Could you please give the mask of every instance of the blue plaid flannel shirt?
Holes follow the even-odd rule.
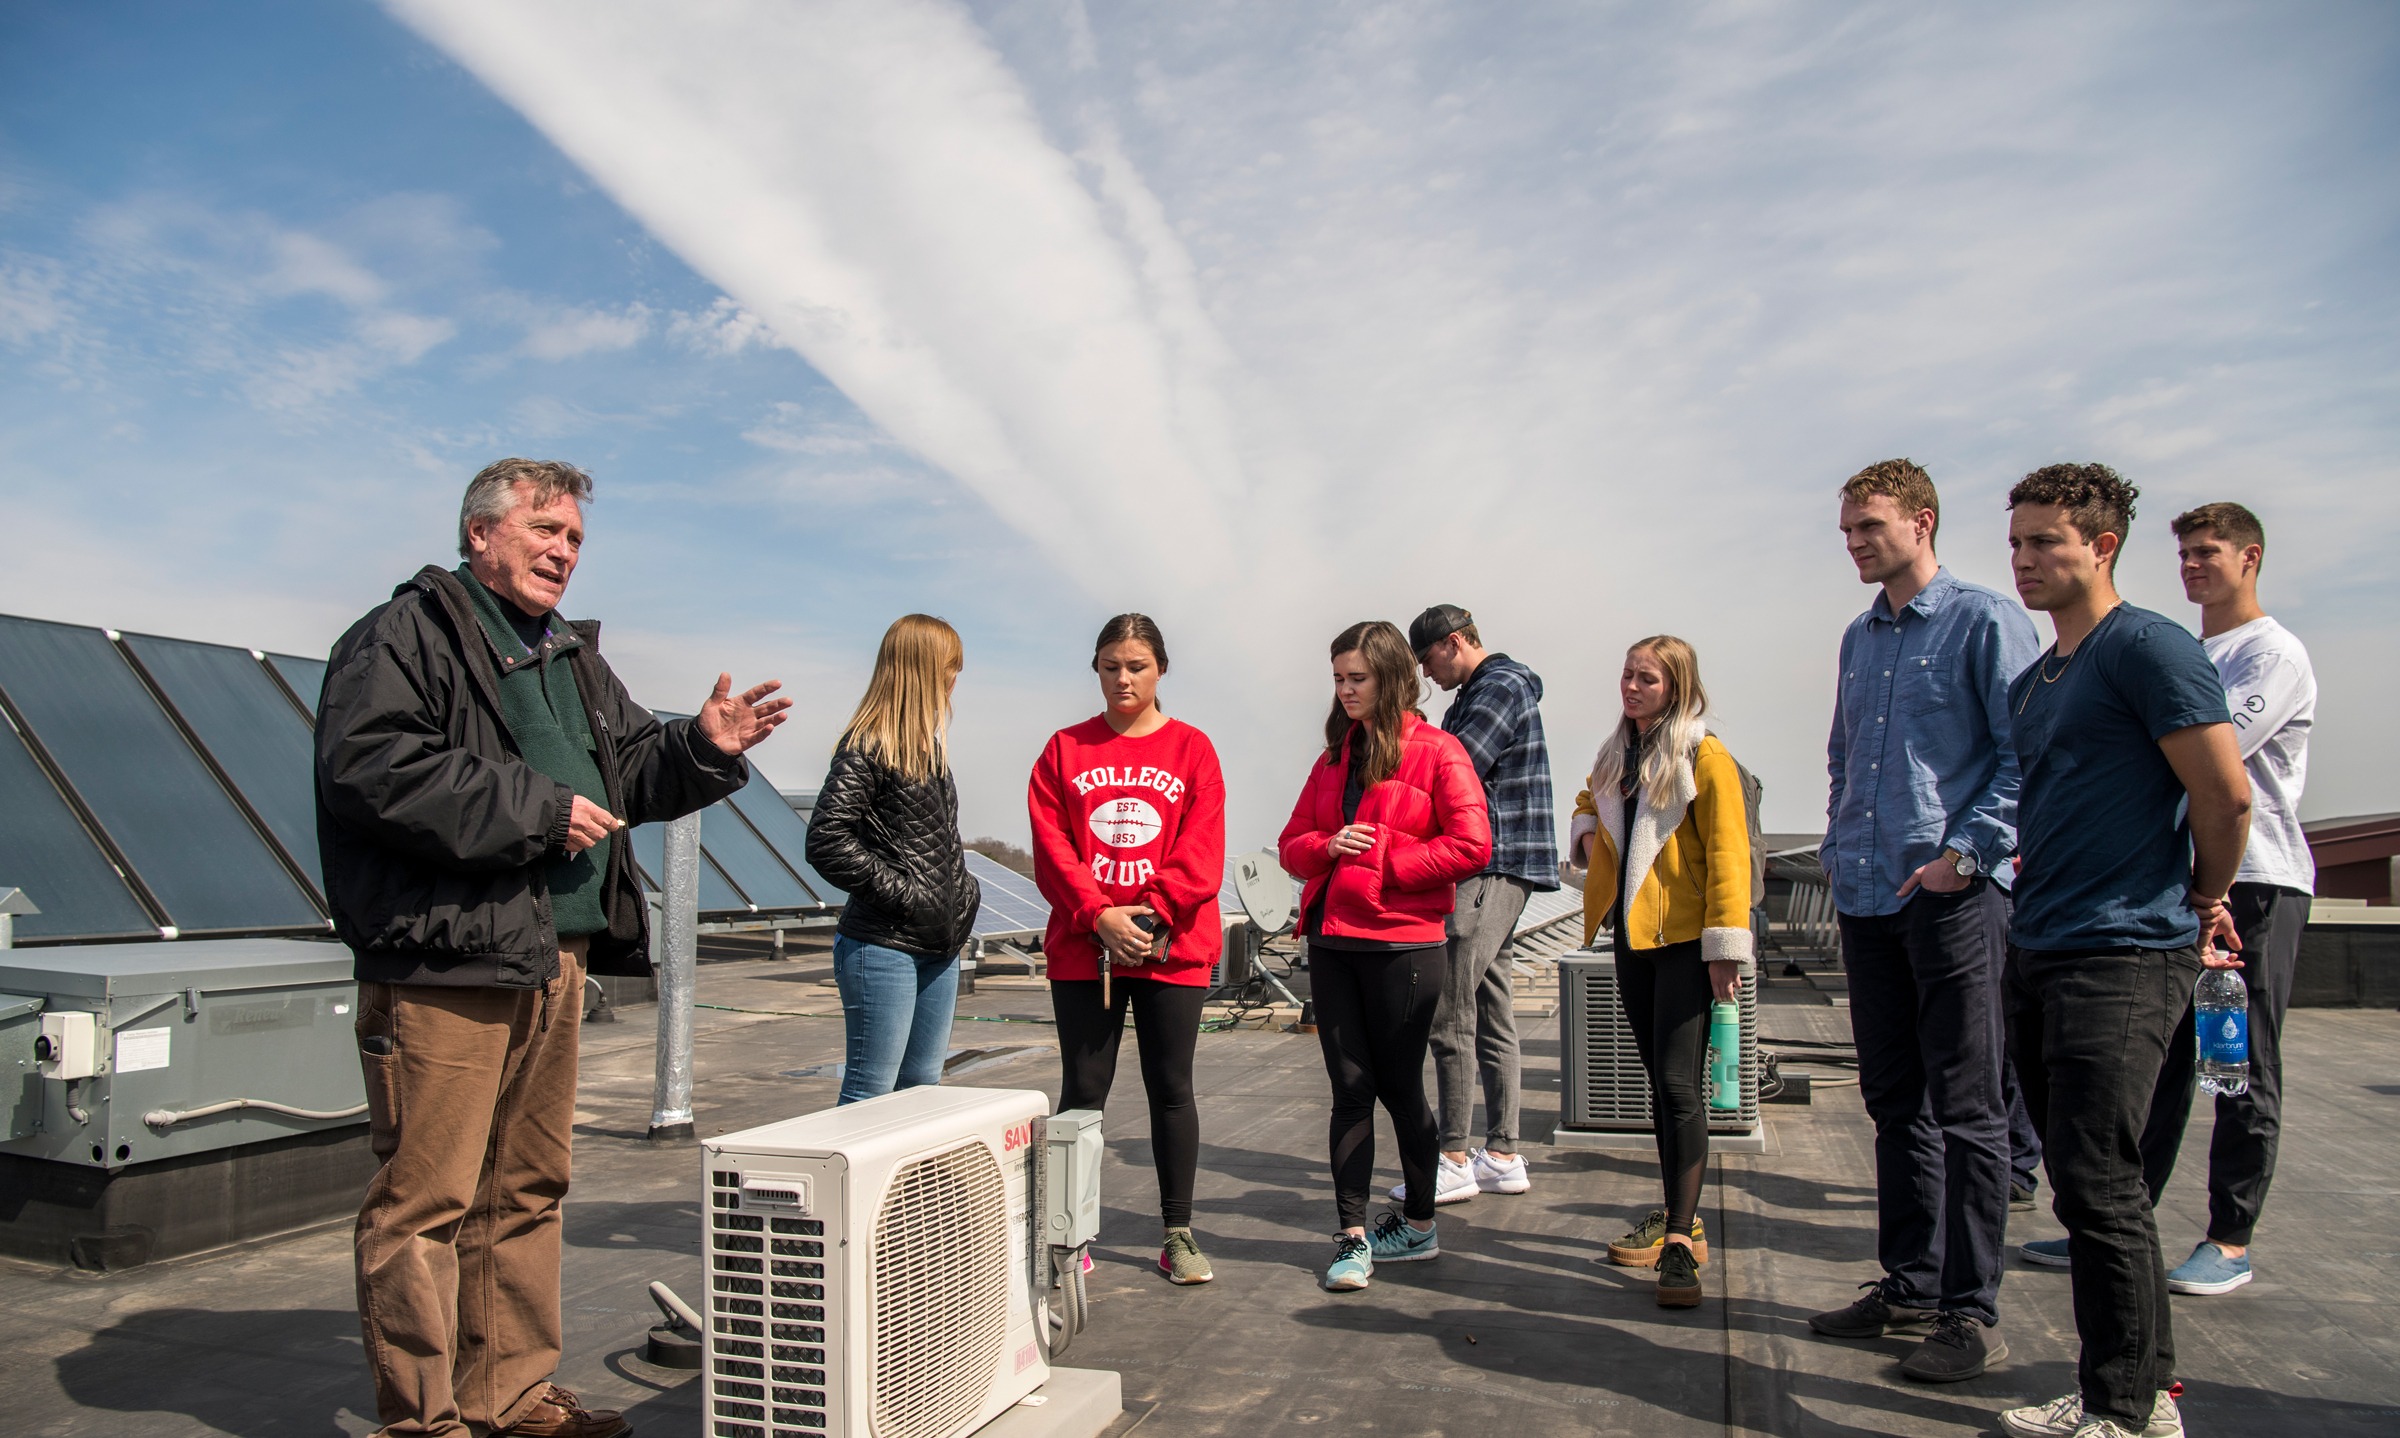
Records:
[[[1537,674],[1504,654],[1489,655],[1456,693],[1440,724],[1464,746],[1485,788],[1493,840],[1492,858],[1483,873],[1504,874],[1524,880],[1537,892],[1559,888],[1552,785],[1544,730],[1538,707],[1544,688]]]

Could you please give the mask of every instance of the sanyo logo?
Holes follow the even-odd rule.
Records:
[[[1033,1127],[1031,1122],[1011,1126],[1005,1133],[1003,1147],[1004,1154],[1012,1153],[1019,1149],[1030,1145],[1033,1139]]]

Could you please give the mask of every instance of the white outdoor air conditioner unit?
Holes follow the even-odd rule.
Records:
[[[707,1431],[716,1438],[960,1438],[985,1424],[1047,1381],[1053,1342],[1047,1315],[1054,1249],[1090,1241],[1074,1216],[1054,1221],[1046,1210],[1044,1171],[1061,1168],[1093,1193],[1062,1196],[1067,1209],[1097,1215],[1097,1115],[1060,1115],[1064,1155],[1045,1159],[1048,1100],[1040,1092],[920,1087],[704,1141]]]

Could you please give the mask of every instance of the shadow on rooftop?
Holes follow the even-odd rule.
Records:
[[[165,1308],[134,1314],[94,1334],[85,1346],[54,1360],[61,1389],[81,1408],[130,1414],[176,1412],[236,1438],[288,1438],[292,1435],[341,1435],[333,1415],[345,1407],[364,1415],[374,1413],[372,1382],[362,1357],[357,1314],[344,1310],[218,1310]]]

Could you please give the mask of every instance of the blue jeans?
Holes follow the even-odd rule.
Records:
[[[939,1084],[948,1047],[957,991],[957,966],[954,956],[935,960],[841,936],[834,945],[834,969],[845,1017],[845,1068],[837,1104],[848,1104],[908,1087]]]

